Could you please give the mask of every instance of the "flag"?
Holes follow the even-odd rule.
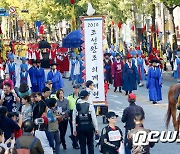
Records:
[[[73,4],[71,14],[72,20],[71,27],[71,31],[76,30],[76,22],[75,11],[74,6]]]

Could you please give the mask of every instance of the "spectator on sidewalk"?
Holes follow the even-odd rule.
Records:
[[[51,133],[53,140],[54,142],[55,140],[55,153],[58,154],[60,153],[60,135],[58,127],[59,128],[58,120],[61,120],[62,118],[59,114],[57,108],[57,103],[55,98],[50,98],[48,102],[49,102],[49,108],[47,112],[47,115],[49,123],[48,124],[49,130]]]
[[[48,130],[48,118],[44,116],[39,119],[41,119],[43,123],[38,123],[38,120],[36,124],[37,125],[39,125],[39,129],[35,131],[35,135],[41,142],[44,152],[44,154],[53,154],[54,144],[51,134]]]
[[[134,134],[135,136],[137,132],[140,131],[145,131],[148,135],[150,132],[150,130],[149,129],[145,129],[143,125],[144,121],[144,116],[141,114],[137,113],[135,116],[134,120],[135,124],[135,128],[128,133],[128,146],[131,150],[132,154],[143,153],[149,154],[150,152],[150,148],[154,147],[155,143],[150,142],[146,139],[145,143],[146,141],[146,143],[142,145],[135,145],[133,144]]]
[[[16,140],[15,145],[15,149],[20,151],[25,149],[29,149],[31,154],[35,154],[39,153],[40,154],[44,154],[44,151],[41,144],[40,140],[32,135],[32,134],[34,130],[34,125],[33,121],[29,120],[26,120],[23,124],[23,132],[24,130],[23,136],[22,136]],[[30,148],[31,146],[31,150]]]
[[[130,93],[128,96],[129,107],[125,108],[123,112],[122,118],[122,122],[125,123],[125,141],[124,139],[125,145],[125,150],[126,154],[131,154],[131,152],[127,145],[128,141],[127,139],[127,135],[130,130],[135,128],[134,118],[137,113],[142,114],[144,116],[145,114],[143,108],[135,104],[136,99],[136,95],[134,93]]]
[[[62,116],[62,121],[59,121],[59,125],[60,137],[62,145],[64,150],[67,150],[66,142],[65,137],[67,130],[68,123],[69,113],[69,103],[67,99],[65,98],[64,97],[64,91],[61,89],[59,89],[56,94],[58,99],[57,102],[57,107],[60,112],[60,113]]]
[[[16,122],[11,119],[7,117],[7,112],[8,112],[6,107],[2,106],[1,108],[0,106],[0,130],[1,128],[4,133],[5,141],[9,139],[11,136],[13,132],[13,130],[19,130],[20,128]]]

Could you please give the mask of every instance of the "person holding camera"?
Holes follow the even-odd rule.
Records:
[[[35,124],[39,126],[39,129],[35,131],[35,135],[41,142],[44,152],[44,154],[53,154],[54,144],[51,134],[48,130],[48,118],[44,116],[35,120]]]
[[[69,114],[69,103],[67,99],[65,98],[64,97],[64,91],[61,89],[59,89],[56,94],[57,98],[58,98],[57,103],[57,107],[59,111],[62,116],[62,121],[59,121],[59,125],[60,137],[62,145],[64,150],[67,150],[65,138],[66,133],[68,124]]]
[[[94,154],[94,142],[93,144],[94,136],[94,130],[97,135],[98,133],[98,125],[94,107],[92,102],[89,102],[89,92],[85,90],[82,90],[80,93],[80,99],[77,100],[76,105],[73,111],[73,130],[74,136],[78,136],[80,147],[81,154],[86,154],[86,144],[88,147],[88,153],[90,154]]]
[[[14,90],[11,90],[11,85],[9,83],[5,83],[3,89],[3,90],[0,101],[0,105],[7,107],[9,113],[10,112],[17,112],[17,107],[16,103],[20,103],[20,99],[17,95]]]
[[[62,118],[62,116],[60,116],[59,111],[57,109],[57,103],[55,98],[50,98],[48,102],[49,105],[49,109],[47,111],[47,115],[49,123],[48,124],[49,132],[50,130],[53,140],[54,142],[55,140],[55,153],[58,154],[60,153],[60,138],[59,127],[58,120],[61,120]]]

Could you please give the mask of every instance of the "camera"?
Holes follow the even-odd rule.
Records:
[[[44,123],[44,119],[42,118],[39,118],[35,119],[35,124],[38,125],[39,125]]]

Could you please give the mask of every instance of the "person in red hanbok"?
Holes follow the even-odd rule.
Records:
[[[121,56],[118,52],[116,55],[116,61],[113,63],[112,68],[112,77],[114,80],[114,88],[115,86],[114,92],[116,92],[117,88],[118,87],[119,87],[119,91],[121,94],[122,90],[121,92],[122,82],[122,72],[124,65],[123,61],[121,60]]]

